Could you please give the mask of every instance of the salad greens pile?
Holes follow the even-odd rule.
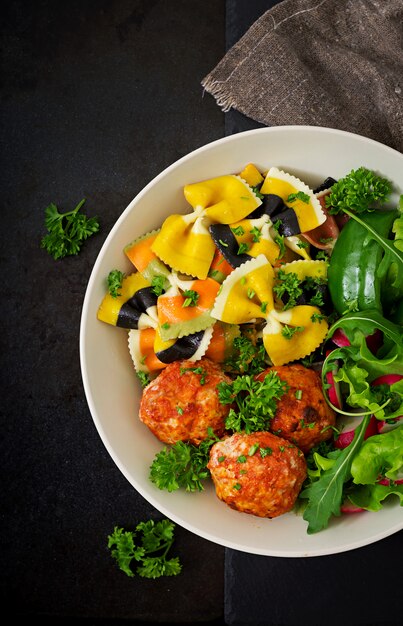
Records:
[[[322,367],[323,389],[327,391],[327,374],[332,373],[335,382],[342,392],[343,408],[331,405],[341,415],[360,415],[363,419],[355,431],[353,442],[343,449],[334,449],[321,456],[315,449],[310,453],[317,470],[308,471],[308,480],[299,497],[306,500],[303,516],[308,523],[308,533],[314,533],[326,528],[332,515],[339,517],[343,503],[347,502],[363,510],[376,511],[382,507],[382,502],[391,494],[397,495],[403,505],[403,422],[399,425],[398,417],[403,416],[403,343],[402,320],[403,284],[403,196],[397,210],[378,210],[379,203],[387,200],[392,190],[391,184],[365,168],[359,168],[334,185],[326,199],[330,214],[343,211],[350,219],[341,231],[329,261],[329,289],[333,303],[340,316],[330,328],[327,339],[332,340],[337,332],[342,332],[346,341],[328,352]],[[365,438],[371,414],[378,420],[386,420],[394,430]],[[376,334],[380,340],[375,349],[369,347],[368,338]],[[377,385],[376,381],[382,378],[390,384]]]

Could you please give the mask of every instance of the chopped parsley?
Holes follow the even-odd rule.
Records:
[[[125,274],[119,270],[115,269],[109,272],[107,279],[109,294],[114,298],[120,296],[119,290],[121,289],[123,281]]]
[[[199,299],[200,294],[197,292],[193,290],[185,290],[182,295],[185,299],[182,305],[182,307],[196,306]]]
[[[310,196],[302,191],[297,192],[289,195],[287,199],[287,202],[292,203],[296,201],[297,200],[299,200],[307,204],[309,204],[310,200]]]
[[[237,409],[231,408],[227,417],[225,425],[228,430],[250,433],[258,431],[267,430],[277,407],[277,402],[288,389],[286,382],[281,380],[276,371],[270,371],[262,381],[256,380],[253,376],[247,375],[238,376],[232,383],[220,382],[218,386],[219,401],[223,404],[235,404]]]

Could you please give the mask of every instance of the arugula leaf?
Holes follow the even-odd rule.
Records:
[[[41,240],[41,248],[44,248],[55,260],[70,255],[77,255],[80,251],[83,242],[99,230],[99,223],[96,217],[88,218],[83,214],[79,212],[85,202],[84,198],[72,211],[64,213],[60,213],[56,205],[52,202],[45,210],[45,223],[48,233]]]
[[[273,417],[277,407],[277,402],[288,389],[287,383],[281,380],[276,371],[270,371],[262,381],[256,380],[253,376],[247,375],[238,376],[231,384],[224,382],[218,384],[219,399],[222,404],[235,404],[238,409],[231,408],[225,423],[226,429],[238,432],[244,431],[248,434],[268,429],[271,418]]]
[[[174,541],[174,532],[175,524],[165,519],[155,523],[151,520],[137,524],[135,531],[127,531],[116,526],[112,534],[108,536],[108,546],[111,550],[111,555],[117,562],[120,569],[130,577],[134,577],[133,562],[137,562],[136,572],[142,577],[154,579],[163,576],[170,576],[180,574],[182,567],[178,557],[167,559],[167,555]],[[140,540],[136,545],[135,541],[141,532]]]
[[[170,448],[166,447],[156,455],[150,467],[150,473],[149,478],[159,489],[171,492],[183,487],[190,492],[205,490],[202,481],[210,477],[210,473],[207,466],[211,446],[219,440],[210,427],[208,430],[209,437],[201,442],[199,446],[197,446],[180,441],[171,446]]]
[[[307,486],[300,494],[300,498],[309,499],[304,511],[303,517],[308,523],[307,534],[313,534],[327,527],[330,519],[332,515],[339,516],[343,497],[343,489],[344,485],[351,477],[351,466],[354,458],[361,446],[370,417],[368,414],[363,419],[361,423],[355,431],[354,438],[350,445],[343,449],[336,459],[333,465],[322,473],[319,479]]]

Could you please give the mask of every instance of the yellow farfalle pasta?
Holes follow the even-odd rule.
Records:
[[[212,317],[231,324],[242,324],[266,317],[267,311],[273,307],[273,292],[274,272],[273,268],[264,255],[259,256],[246,262],[237,268],[226,278],[216,299],[211,313]]]
[[[260,190],[261,194],[273,194],[279,196],[283,201],[285,205],[293,209],[297,218],[301,233],[314,229],[326,220],[326,216],[322,209],[321,204],[311,189],[304,183],[296,177],[275,167],[271,167],[268,172]]]
[[[328,332],[328,325],[317,307],[306,305],[299,305],[285,311],[278,311],[274,308],[269,312],[263,332],[263,341],[267,354],[274,365],[279,366],[306,357],[319,347]]]
[[[207,277],[215,251],[215,246],[208,231],[208,226],[212,223],[228,224],[241,220],[261,204],[260,200],[245,181],[235,175],[226,175],[184,186],[184,194],[186,199],[195,211],[187,215],[173,214],[165,220],[159,233],[153,243],[151,249],[161,260],[176,271],[203,279]]]

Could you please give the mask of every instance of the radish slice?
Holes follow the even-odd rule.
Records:
[[[339,347],[343,347],[348,346],[350,345],[350,341],[341,329],[337,329],[334,333],[331,338],[333,342],[334,343]]]
[[[359,426],[363,418],[360,414],[356,416],[343,416],[343,428],[334,443],[336,448],[343,449],[349,445],[353,440],[356,428]],[[364,439],[366,439],[371,436],[378,434],[377,421],[375,417],[371,416],[369,423],[365,432]]]
[[[373,354],[376,354],[379,348],[381,347],[383,339],[383,333],[378,329],[376,329],[374,333],[366,337],[366,342],[368,347]]]
[[[355,505],[354,505],[347,497],[342,504],[340,508],[340,509],[342,513],[346,513],[348,514],[362,512],[366,510],[362,508]]]
[[[391,385],[399,381],[403,378],[403,375],[395,374],[385,374],[387,375],[383,375],[372,381],[371,385],[375,386],[383,384],[386,384]]]
[[[374,355],[382,344],[382,333],[378,328],[374,333],[366,337],[366,342],[368,347]],[[350,345],[350,341],[342,330],[338,328],[334,333],[330,339],[339,347],[345,347]]]
[[[379,480],[378,479],[377,483],[382,485],[389,486],[391,482],[391,480],[387,478],[383,478]],[[398,478],[393,481],[394,484],[403,484],[403,478]]]
[[[400,416],[395,418],[389,422],[388,422],[384,420],[377,420],[377,426],[378,434],[381,434],[389,431],[394,429],[395,428],[401,424],[399,423],[403,423],[403,416]]]
[[[334,374],[338,372],[338,367],[339,366],[335,365],[335,369],[326,373],[325,378],[326,376],[326,382],[329,386],[328,391],[328,397],[331,403],[338,409],[342,409],[343,403],[339,383],[334,380]],[[326,357],[331,353],[331,350],[326,351]]]

